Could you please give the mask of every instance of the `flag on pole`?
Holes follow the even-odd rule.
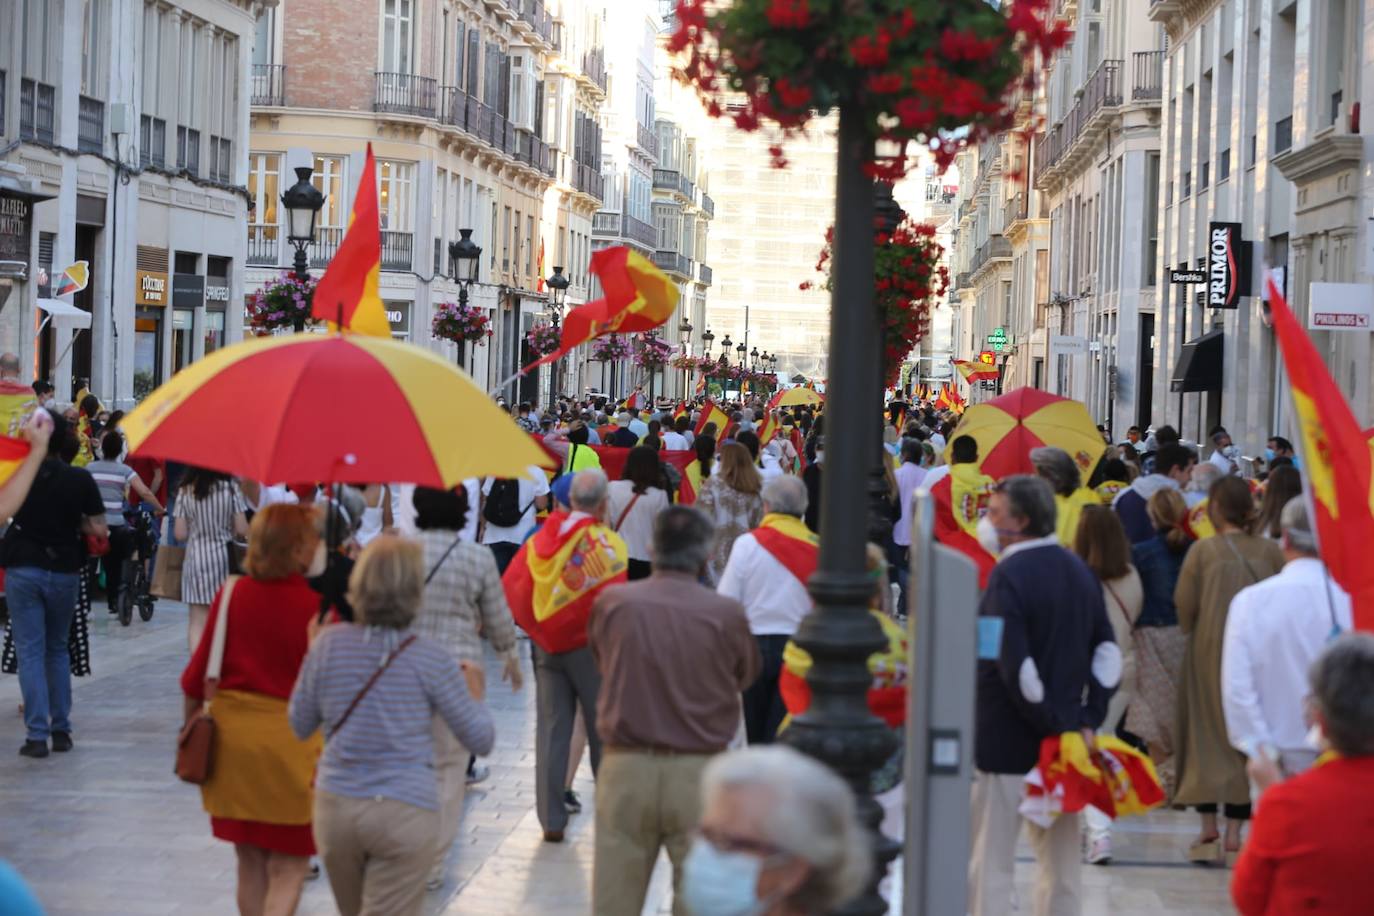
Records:
[[[379,293],[381,249],[379,213],[375,159],[369,142],[363,172],[359,183],[346,233],[327,269],[316,287],[312,300],[312,316],[330,322],[357,333],[390,338],[391,330]]]
[[[729,423],[729,415],[708,398],[703,404],[699,421],[694,431],[694,435],[701,435],[707,424],[715,422],[717,431],[717,435],[722,437]]]
[[[698,379],[695,388],[695,395],[699,396],[706,393],[707,379],[704,373]]]
[[[541,235],[538,249],[537,266],[536,292],[543,292],[546,290],[545,267],[545,250],[544,241]]]
[[[769,412],[758,430],[759,444],[760,448],[766,446],[778,433],[780,429],[780,424],[773,412]]]
[[[1291,385],[1290,393],[1299,429],[1298,443],[1309,486],[1305,488],[1323,561],[1335,581],[1351,595],[1355,628],[1374,631],[1374,565],[1368,561],[1368,546],[1374,542],[1374,453],[1343,395],[1318,352],[1271,278],[1267,281],[1274,330]]]
[[[688,414],[688,409],[687,404],[684,400],[677,405],[672,415],[672,419],[675,423],[680,418]]]
[[[637,387],[625,401],[623,405],[623,409],[629,411],[634,411],[639,409],[642,399],[641,392]]]
[[[569,312],[564,320],[559,348],[526,367],[524,371],[555,361],[577,346],[608,333],[639,333],[659,327],[673,314],[680,297],[676,284],[646,258],[622,245],[597,251],[592,255],[589,271],[597,277],[604,292],[603,298],[581,305]]]
[[[934,405],[937,410],[944,409],[949,409],[954,405],[949,396],[949,390],[948,385],[943,385],[938,396],[935,400]]]
[[[952,360],[953,364],[963,379],[971,385],[976,382],[988,380],[996,380],[1000,373],[995,365],[972,360]]]

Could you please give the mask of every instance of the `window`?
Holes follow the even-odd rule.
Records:
[[[84,0],[81,90],[82,95],[104,99],[108,80],[107,69],[107,58],[110,41],[109,32],[109,0]]]
[[[471,96],[479,98],[479,78],[481,63],[481,43],[479,30],[475,28],[470,28],[467,33],[466,67],[467,71],[466,84],[466,93]]]
[[[328,156],[315,156],[311,183],[325,195],[325,201],[319,214],[317,224],[318,228],[339,229],[345,228],[348,217],[347,182],[346,159],[342,157]]]
[[[259,16],[256,23],[252,59],[253,65],[258,66],[270,65],[275,63],[275,31],[276,9],[268,6]]]
[[[199,131],[181,126],[177,127],[177,156],[176,165],[179,170],[184,170],[193,176],[199,176],[200,140],[200,135]]]
[[[165,166],[166,137],[166,124],[164,120],[145,114],[140,118],[140,167],[151,166],[161,168]]]
[[[1152,287],[1156,285],[1156,263],[1158,243],[1159,216],[1158,207],[1149,204],[1158,200],[1161,161],[1160,154],[1156,152],[1147,155],[1145,178],[1146,182],[1144,215],[1145,213],[1144,249],[1142,253],[1142,287]]]
[[[413,232],[413,205],[412,200],[413,164],[384,160],[377,160],[378,180],[378,197],[381,226],[384,231]]]
[[[1275,122],[1274,129],[1273,155],[1277,155],[1290,149],[1292,144],[1292,119],[1291,115]]]
[[[1192,190],[1192,172],[1189,170],[1183,173],[1182,186],[1182,197],[1186,199],[1191,196]]]
[[[527,216],[526,221],[525,250],[525,268],[526,274],[533,277],[535,273],[534,246],[534,220],[533,216]]]
[[[1228,180],[1230,172],[1230,150],[1229,148],[1219,153],[1217,180],[1219,182]]]
[[[1209,180],[1210,162],[1202,162],[1199,167],[1199,182],[1198,184],[1199,190],[1207,188],[1209,184]]]
[[[502,246],[502,256],[501,269],[503,273],[510,271],[511,227],[512,217],[512,209],[508,206],[503,209],[503,220],[501,227],[500,237]]]
[[[211,180],[227,184],[233,183],[234,178],[233,171],[232,142],[227,138],[210,136],[208,152],[209,158],[209,176]]]
[[[20,0],[22,21],[21,25],[22,39],[19,44],[21,56],[21,75],[26,78],[49,84],[54,83],[58,75],[56,67],[60,58],[55,52],[55,44],[61,25],[60,5],[47,0]],[[5,4],[5,10],[12,8],[9,4]]]
[[[381,69],[386,72],[408,74],[413,72],[414,26],[414,0],[383,0]]]
[[[535,79],[533,67],[533,57],[526,48],[510,57],[509,117],[514,126],[526,130],[532,130],[534,126]]]
[[[1321,75],[1321,97],[1329,101],[1326,124],[1335,124],[1340,116],[1345,76],[1348,36],[1351,29],[1348,19],[1348,0],[1326,0],[1324,13],[1326,20],[1325,51]]]

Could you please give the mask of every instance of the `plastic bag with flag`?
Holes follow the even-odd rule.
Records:
[[[1080,732],[1066,732],[1042,740],[1038,765],[1025,777],[1023,798],[1018,810],[1022,816],[1042,827],[1048,827],[1059,814],[1077,812],[1090,805],[1112,818],[1145,813],[1163,803],[1164,794],[1152,761],[1144,754],[1117,738],[1099,735],[1094,737],[1093,747],[1089,748]]]

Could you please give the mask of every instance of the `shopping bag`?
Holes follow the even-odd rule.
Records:
[[[181,601],[182,574],[185,555],[185,547],[163,544],[157,550],[150,591],[153,596]]]

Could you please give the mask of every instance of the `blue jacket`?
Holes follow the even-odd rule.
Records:
[[[997,658],[980,658],[978,664],[975,727],[975,766],[984,772],[1025,775],[1037,762],[1042,738],[1084,728],[1097,729],[1105,718],[1108,701],[1120,682],[1121,658],[1106,611],[1101,584],[1084,562],[1051,537],[1022,543],[1007,549],[993,571],[979,608],[980,625],[987,626],[981,618],[1000,618],[1001,638]]]
[[[1178,622],[1174,598],[1174,592],[1188,549],[1176,552],[1169,547],[1163,534],[1156,534],[1154,538],[1132,545],[1132,562],[1140,577],[1143,589],[1144,601],[1142,611],[1135,625],[1139,627],[1159,627],[1176,626]]]
[[[1177,486],[1173,480],[1163,475],[1149,474],[1134,481],[1129,488],[1119,493],[1113,503],[1113,507],[1124,527],[1129,540],[1133,545],[1154,538],[1156,532],[1148,516],[1147,507],[1148,499],[1156,492],[1162,489]]]

